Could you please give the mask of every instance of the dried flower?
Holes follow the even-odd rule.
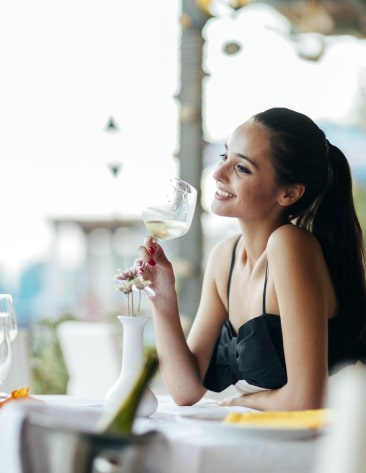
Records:
[[[141,267],[136,266],[124,271],[118,270],[118,273],[112,278],[118,282],[116,289],[122,292],[127,295],[128,301],[128,315],[134,316],[138,315],[140,309],[141,297],[141,292],[147,289],[152,282],[148,280],[144,280],[142,276],[139,271]],[[138,296],[137,307],[135,307],[134,298],[134,292],[138,292]]]

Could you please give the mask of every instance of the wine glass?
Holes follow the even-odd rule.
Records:
[[[8,374],[10,368],[12,357],[12,353],[10,336],[9,332],[10,320],[10,316],[6,313],[0,311],[0,386],[6,378]],[[6,394],[0,393],[0,398],[8,397]]]
[[[177,178],[173,178],[169,180],[169,185],[167,191],[163,193],[158,202],[153,203],[143,209],[142,215],[144,223],[150,235],[161,240],[167,240],[179,237],[187,233],[191,225],[195,209],[197,197],[197,191],[193,186],[182,180]]]
[[[10,341],[13,341],[17,335],[18,331],[16,316],[15,310],[14,308],[12,296],[9,294],[0,294],[0,316],[4,317],[4,321],[7,325],[9,337],[10,337]],[[8,315],[8,319],[4,316]]]

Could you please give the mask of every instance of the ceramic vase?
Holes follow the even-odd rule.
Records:
[[[125,398],[131,391],[144,364],[144,345],[143,341],[144,335],[144,328],[149,319],[145,317],[135,316],[123,316],[116,316],[121,323],[123,328],[122,345],[122,361],[120,374],[116,382],[107,393],[104,400],[104,407],[108,410],[112,410],[123,402]],[[153,414],[157,410],[158,402],[154,393],[147,387],[144,395],[137,410],[137,417],[147,417]]]

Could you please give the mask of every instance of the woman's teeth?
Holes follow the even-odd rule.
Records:
[[[225,197],[235,197],[235,195],[229,193],[223,190],[217,189],[216,192],[219,195]]]

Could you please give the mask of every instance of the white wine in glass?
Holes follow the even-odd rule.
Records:
[[[162,195],[161,201],[152,204],[144,208],[142,215],[144,223],[150,235],[160,240],[167,240],[176,238],[182,236],[188,232],[190,228],[194,214],[197,198],[197,192],[195,188],[186,182],[176,178],[169,180],[169,186],[167,192]]]
[[[176,238],[181,236],[185,234],[189,230],[189,226],[185,222],[181,222],[173,220],[149,220],[145,222],[145,225],[150,235],[151,235],[158,239],[162,240],[166,240]]]

